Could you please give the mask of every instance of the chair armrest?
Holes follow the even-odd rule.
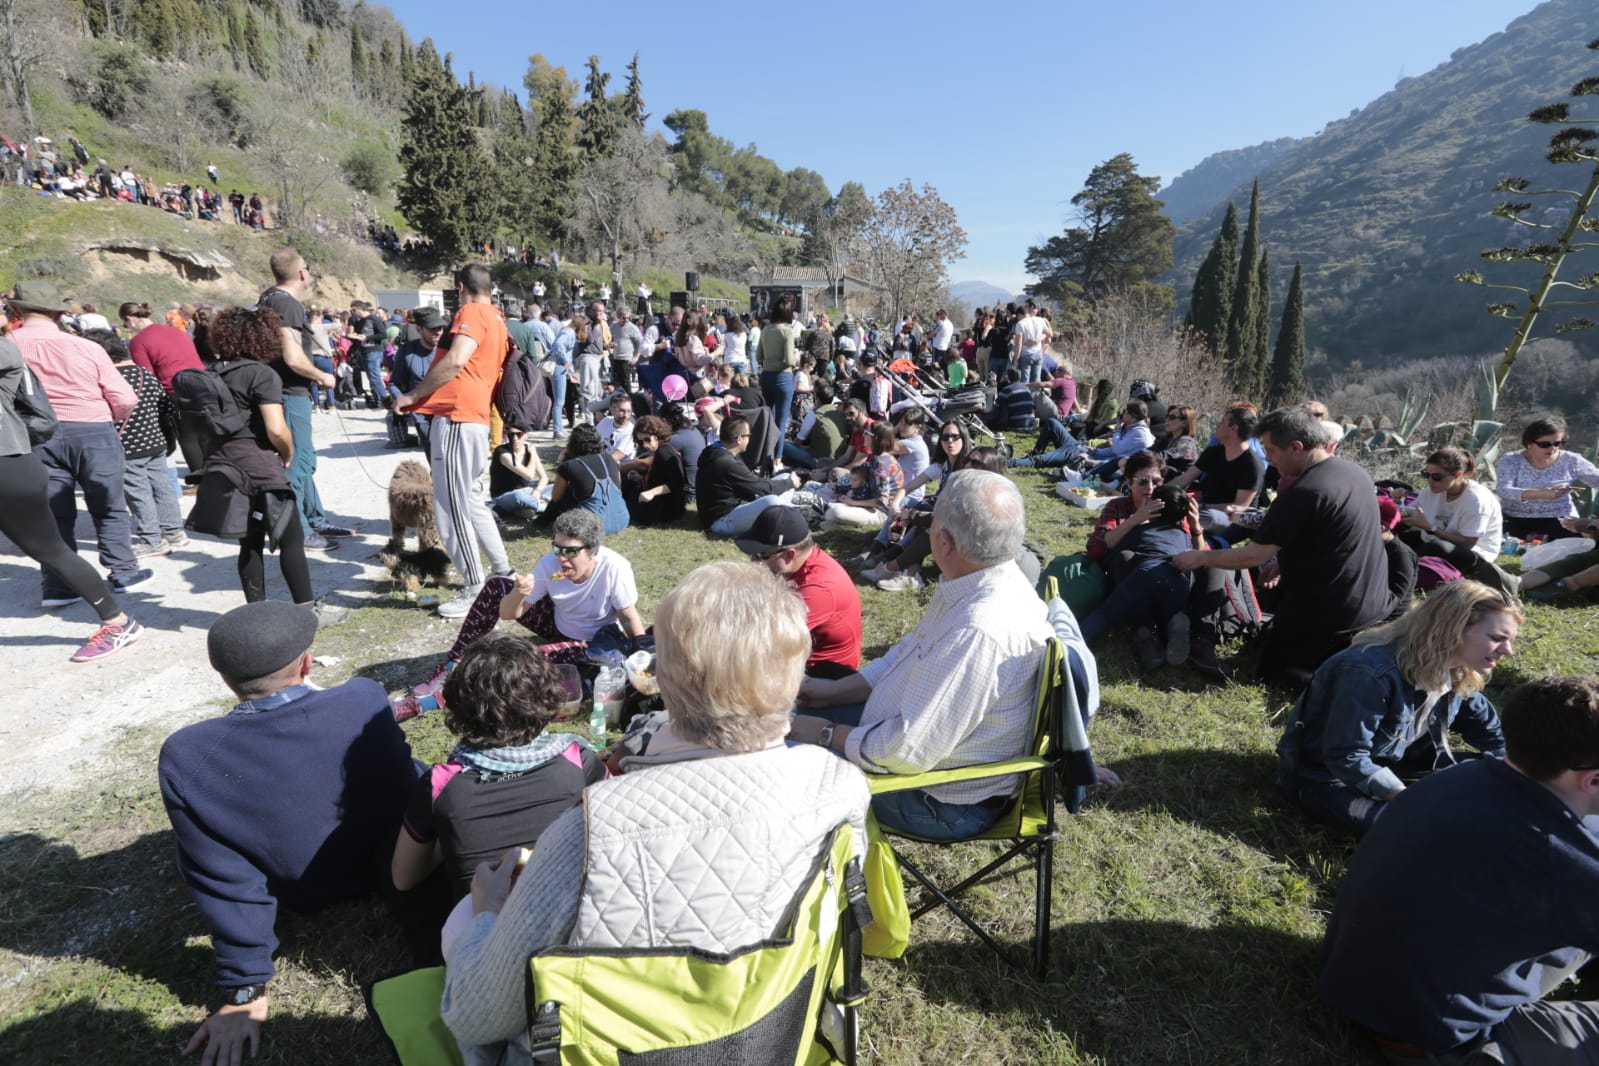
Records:
[[[1036,772],[1048,765],[1048,760],[1037,756],[1029,756],[998,762],[912,774],[865,774],[872,794],[890,793],[910,789],[924,789],[946,784]]]

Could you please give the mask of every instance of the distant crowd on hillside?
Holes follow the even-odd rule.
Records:
[[[43,134],[14,141],[0,134],[0,173],[4,179],[48,197],[85,201],[108,199],[152,206],[190,220],[247,225],[259,230],[268,228],[269,220],[262,197],[254,190],[247,195],[235,188],[224,196],[219,187],[220,171],[210,162],[205,168],[212,187],[184,181],[158,184],[147,176],[136,174],[129,163],[116,170],[102,157],[93,157],[85,144],[75,136],[67,136],[67,149],[58,149],[52,139]]]

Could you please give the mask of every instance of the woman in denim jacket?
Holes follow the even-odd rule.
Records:
[[[1451,728],[1484,755],[1503,757],[1504,745],[1497,711],[1481,690],[1497,661],[1509,655],[1523,614],[1515,603],[1480,583],[1459,580],[1440,589],[1401,619],[1360,633],[1353,646],[1325,661],[1297,702],[1278,748],[1277,784],[1313,818],[1362,837],[1407,782],[1457,762],[1447,739]]]

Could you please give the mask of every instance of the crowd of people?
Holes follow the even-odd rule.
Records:
[[[1125,627],[1141,670],[1186,664],[1221,682],[1246,663],[1294,698],[1278,750],[1276,784],[1299,811],[1361,840],[1328,929],[1321,994],[1395,1062],[1587,1061],[1599,1031],[1594,1005],[1545,997],[1595,949],[1578,895],[1599,879],[1599,842],[1583,819],[1599,814],[1599,680],[1531,680],[1497,708],[1484,691],[1493,668],[1513,652],[1526,598],[1564,601],[1599,583],[1599,549],[1588,547],[1516,577],[1499,564],[1505,541],[1599,537],[1571,504],[1573,483],[1599,484],[1599,469],[1567,450],[1564,422],[1533,418],[1487,488],[1462,448],[1429,451],[1416,486],[1374,480],[1338,451],[1343,432],[1319,405],[1198,412],[1140,379],[1121,401],[1109,380],[1079,390],[1040,308],[985,311],[964,331],[940,311],[929,326],[807,316],[786,296],[761,316],[612,306],[609,291],[561,310],[504,296],[482,264],[456,272],[456,309],[305,308],[313,272],[294,249],[270,257],[271,282],[253,307],[176,308],[170,322],[129,301],[112,323],[40,278],[17,281],[0,356],[0,532],[40,563],[44,608],[88,602],[101,622],[74,661],[103,660],[142,635],[118,598],[152,580],[151,563],[198,533],[238,542],[243,603],[209,627],[209,662],[238,700],[230,713],[178,729],[162,747],[159,776],[184,878],[212,935],[221,1001],[190,1042],[210,1064],[255,1048],[268,1013],[277,913],[380,892],[419,965],[445,964],[442,1015],[469,1062],[530,1061],[524,987],[528,957],[550,946],[737,950],[772,937],[833,830],[846,825],[863,851],[867,821],[927,840],[965,840],[994,825],[1017,801],[1016,781],[989,779],[871,795],[864,775],[917,773],[1018,757],[1032,743],[1038,670],[1056,629],[1037,590],[1044,567],[1065,580],[1085,652]],[[462,627],[437,670],[397,698],[362,677],[325,690],[309,682],[316,633],[349,614],[318,599],[306,553],[332,551],[353,532],[328,522],[316,485],[315,412],[363,393],[386,413],[391,445],[426,447],[438,536],[462,587],[437,609]],[[547,729],[575,701],[568,679],[650,651],[663,707],[637,717],[604,758],[585,737]],[[1080,555],[1044,561],[1026,545],[1026,508],[1010,468],[1057,469],[1112,487]],[[690,506],[707,535],[730,538],[747,560],[692,566],[646,619],[630,561],[606,542],[629,525],[684,524]],[[891,591],[925,588],[938,576],[922,620],[881,658],[864,663],[860,583]],[[401,722],[439,712],[458,742],[444,763],[415,764]],[[525,574],[513,567],[504,536],[531,524],[551,546]],[[865,552],[841,562],[815,536],[842,524],[872,532]],[[76,492],[93,517],[104,578],[75,551]],[[986,421],[925,403],[989,384]],[[1012,457],[998,443],[1023,417],[1039,441],[1032,456]],[[275,548],[292,603],[266,599],[263,556]],[[535,435],[562,448],[547,470]]]

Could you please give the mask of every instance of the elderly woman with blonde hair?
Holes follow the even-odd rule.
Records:
[[[1497,711],[1482,691],[1496,662],[1511,654],[1523,613],[1513,600],[1478,582],[1463,580],[1444,586],[1398,620],[1361,632],[1351,647],[1324,661],[1294,707],[1278,749],[1277,784],[1313,818],[1362,837],[1408,782],[1458,762],[1447,737],[1452,729],[1485,756],[1503,757],[1504,743]]]
[[[804,603],[791,587],[764,568],[740,562],[715,562],[694,569],[661,603],[656,614],[657,673],[677,744],[672,751],[651,750],[652,765],[589,787],[581,807],[567,812],[545,831],[520,873],[513,850],[497,864],[480,865],[472,886],[473,921],[457,941],[446,945],[447,975],[442,1017],[472,1058],[492,1047],[490,1061],[528,1062],[524,984],[529,956],[551,945],[628,948],[688,947],[726,954],[768,938],[781,927],[790,901],[807,881],[817,855],[840,823],[853,826],[857,850],[863,854],[868,789],[858,768],[810,744],[790,747],[783,742],[811,644]]]

